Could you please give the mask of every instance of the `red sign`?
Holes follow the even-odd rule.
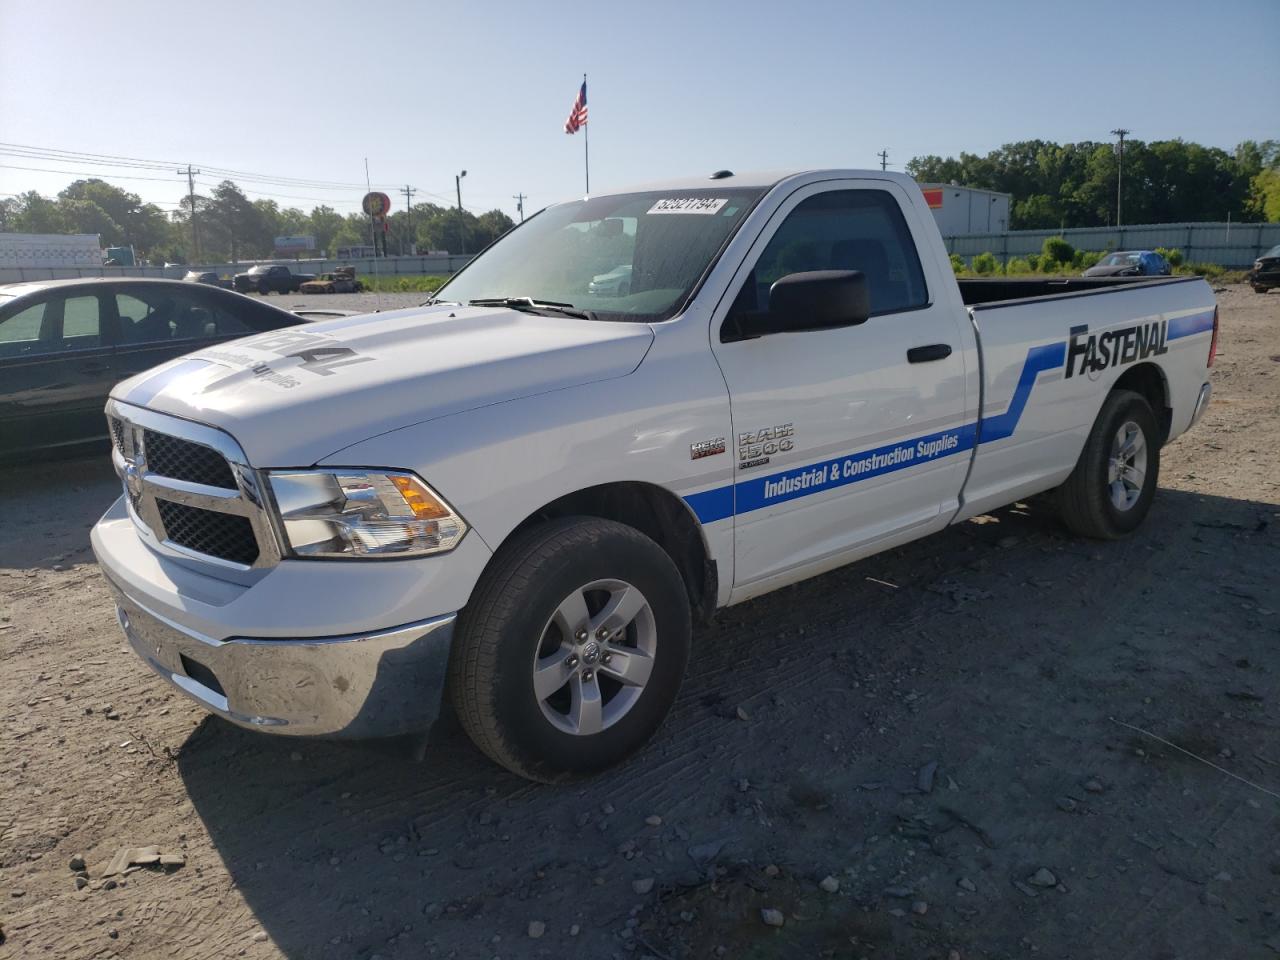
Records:
[[[930,209],[940,209],[943,205],[943,189],[939,188],[925,188],[922,192],[927,204]]]
[[[383,219],[389,211],[391,204],[390,198],[385,193],[377,192],[370,192],[365,195],[362,202],[362,207],[365,213],[376,219]]]

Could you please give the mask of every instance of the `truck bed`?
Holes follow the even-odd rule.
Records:
[[[964,304],[970,306],[989,304],[999,302],[1033,300],[1071,295],[1104,292],[1117,288],[1150,287],[1173,283],[1196,282],[1200,277],[1163,277],[1108,278],[982,279],[959,279],[958,283]]]

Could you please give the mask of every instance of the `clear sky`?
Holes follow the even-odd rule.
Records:
[[[1242,139],[1280,138],[1280,0],[1109,0],[909,2],[578,0],[427,2],[224,2],[194,5],[126,0],[0,0],[0,142],[237,170],[274,177],[347,184],[339,189],[240,180],[242,187],[306,210],[322,201],[349,213],[361,196],[366,156],[375,185],[418,187],[417,201],[453,201],[455,173],[466,168],[462,200],[469,209],[514,209],[516,192],[527,194],[526,211],[583,192],[582,135],[566,136],[562,128],[584,71],[588,73],[592,186],[602,188],[723,168],[873,167],[883,147],[896,170],[914,155],[988,151],[1014,139],[1103,140],[1120,125],[1142,140],[1181,138],[1230,149]],[[0,197],[33,188],[50,195],[87,171],[172,208],[187,185],[174,173],[0,155]]]

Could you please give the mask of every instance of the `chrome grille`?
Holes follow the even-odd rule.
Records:
[[[138,534],[155,552],[175,558],[219,567],[219,576],[251,582],[257,571],[276,565],[282,555],[262,491],[265,477],[248,466],[244,452],[230,436],[214,428],[111,400],[106,409],[114,443],[113,463],[122,481]]]
[[[151,430],[143,430],[143,445],[148,469],[157,475],[229,490],[237,490],[235,478],[227,461],[220,453],[208,446]]]
[[[259,553],[257,541],[250,521],[245,517],[203,509],[161,499],[156,502],[167,541],[195,552],[250,566],[257,560]]]

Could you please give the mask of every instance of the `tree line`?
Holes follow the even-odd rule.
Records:
[[[200,262],[211,263],[272,257],[276,236],[314,235],[318,254],[335,255],[337,248],[371,244],[371,222],[365,214],[342,214],[327,205],[316,206],[308,213],[293,207],[280,207],[273,199],[250,200],[234,182],[225,179],[205,195],[196,193],[194,233],[190,198],[184,198],[177,210],[167,213],[136,195],[97,178],[75,181],[51,199],[31,191],[0,201],[0,232],[98,234],[104,246],[132,246],[138,256],[152,262],[195,263],[195,240],[198,232]],[[497,209],[479,215],[430,203],[414,205],[412,212],[398,211],[389,216],[385,233],[376,227],[389,253],[436,250],[475,252],[513,227],[512,219]]]
[[[1162,141],[1125,140],[1123,159],[1123,223],[1138,224],[1238,220],[1280,221],[1280,140],[1244,141],[1231,152],[1177,139]],[[983,156],[963,152],[957,157],[922,156],[910,160],[905,170],[920,182],[949,183],[1012,193],[1011,230],[1104,226],[1115,224],[1119,157],[1115,143],[1089,141],[1061,144],[1039,139],[1007,144]]]

